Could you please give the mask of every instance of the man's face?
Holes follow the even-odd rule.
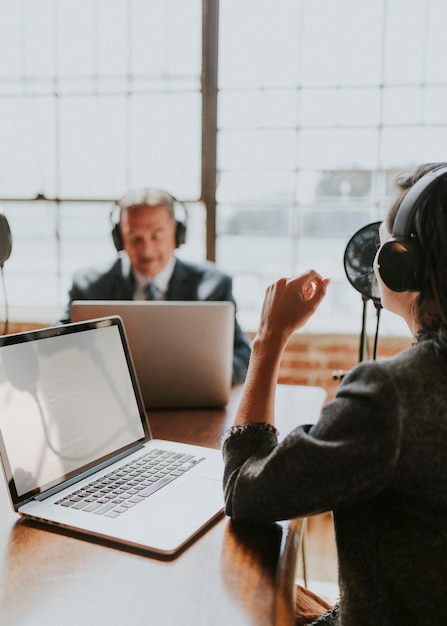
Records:
[[[163,204],[151,207],[143,206],[122,211],[120,226],[124,248],[128,255],[133,269],[145,276],[153,277],[164,268],[172,256],[176,247],[175,238],[176,225],[168,209]]]

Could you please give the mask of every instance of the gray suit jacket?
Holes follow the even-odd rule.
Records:
[[[232,291],[232,279],[210,262],[199,264],[188,263],[178,258],[168,287],[167,300],[190,301],[229,301],[235,303]],[[108,268],[103,271],[96,269],[92,269],[75,273],[69,295],[69,301],[60,323],[68,323],[70,319],[70,310],[71,302],[75,300],[132,300],[135,284],[135,280],[131,270],[128,274],[124,273],[121,257]],[[244,382],[251,350],[249,343],[235,318],[235,327],[232,384],[236,385]]]

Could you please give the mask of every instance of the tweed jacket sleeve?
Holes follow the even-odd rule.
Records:
[[[279,443],[275,432],[255,428],[230,435],[223,444],[225,464],[224,488],[227,514],[238,520],[266,522],[314,514],[350,504],[354,501],[372,496],[384,487],[391,478],[399,456],[401,426],[396,392],[386,373],[381,367],[370,362],[346,376],[334,400],[325,406],[317,424],[297,427]]]
[[[334,400],[325,406],[316,424],[296,428],[279,443],[275,431],[257,426],[248,427],[229,435],[222,446],[226,465],[224,479],[226,510],[234,519],[256,522],[268,522],[332,511],[337,545],[340,592],[340,622],[345,626],[399,626],[435,624],[447,624],[447,604],[445,600],[445,583],[447,576],[447,358],[432,340],[425,340],[389,360],[362,362],[345,377]]]

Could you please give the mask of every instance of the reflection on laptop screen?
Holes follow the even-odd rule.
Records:
[[[139,440],[145,435],[120,336],[118,326],[112,325],[2,347],[0,351],[0,426],[4,445],[7,449],[12,472],[19,496],[36,488],[48,487],[83,467]]]

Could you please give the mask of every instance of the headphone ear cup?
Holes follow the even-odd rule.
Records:
[[[186,225],[184,222],[177,220],[176,223],[176,232],[175,237],[176,243],[176,247],[179,247],[186,242]]]
[[[402,240],[393,238],[384,243],[379,252],[377,263],[380,276],[384,284],[391,290],[396,292],[411,291],[420,291],[419,269],[421,265],[420,260],[419,248],[417,242],[410,239]]]
[[[121,233],[120,228],[120,224],[116,223],[113,227],[111,232],[114,245],[118,253],[119,252],[124,249],[123,248],[123,242]]]
[[[12,240],[11,233],[8,222],[5,216],[0,213],[0,267],[3,267],[4,262],[9,258],[12,248]]]

